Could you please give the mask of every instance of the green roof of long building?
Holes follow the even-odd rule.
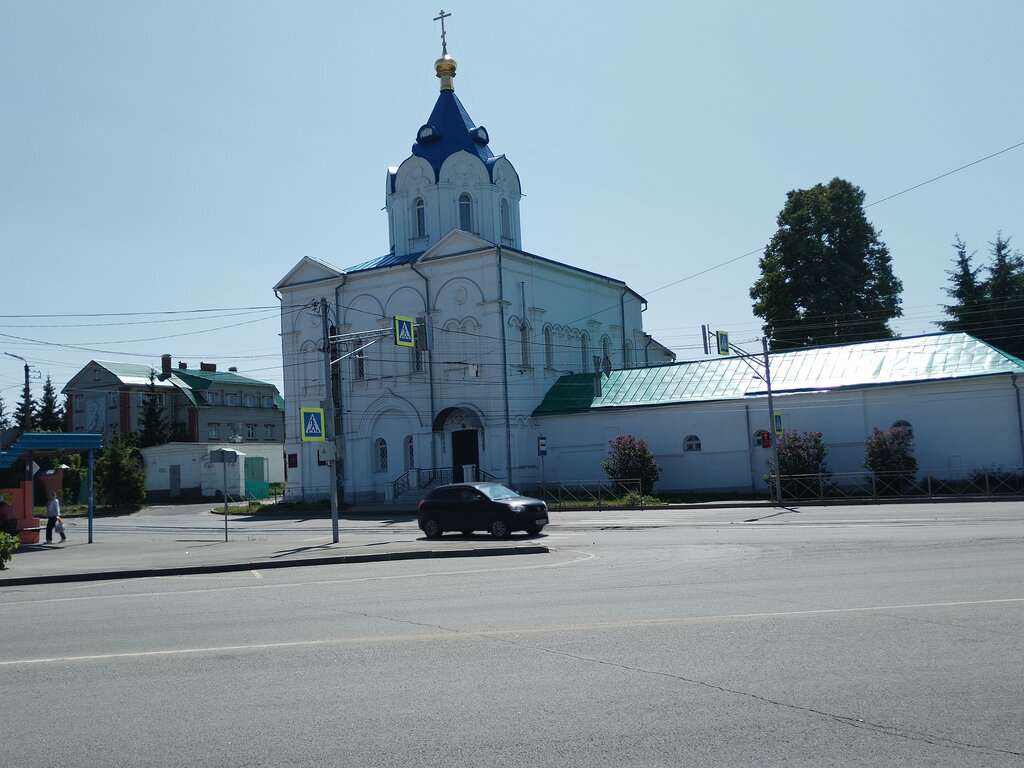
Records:
[[[923,382],[1006,374],[1024,374],[1024,362],[965,333],[942,333],[904,338],[776,352],[769,355],[773,393],[781,394]],[[737,356],[611,371],[610,375],[602,375],[601,396],[595,395],[594,374],[563,375],[551,388],[532,415],[536,416],[587,412],[599,409],[642,407],[763,397],[767,390],[763,378],[763,355],[754,355],[747,360]]]

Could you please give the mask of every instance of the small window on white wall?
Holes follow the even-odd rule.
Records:
[[[501,237],[507,241],[511,241],[512,237],[511,232],[511,222],[509,205],[507,200],[502,199],[500,203],[500,217]]]
[[[631,343],[627,341],[624,346],[624,364],[626,368],[631,368],[633,364],[633,348]]]
[[[524,323],[520,327],[520,335],[521,357],[523,367],[530,367],[530,352],[529,348],[530,344],[529,333],[529,326]]]
[[[913,438],[913,429],[911,423],[905,420],[898,420],[892,424],[892,430],[900,429],[905,430],[910,438]]]
[[[473,232],[472,223],[472,201],[470,197],[467,193],[462,193],[459,197],[458,201],[459,223],[459,228],[464,231],[469,232]]]
[[[425,201],[421,198],[418,198],[414,201],[415,231],[415,237],[422,237],[426,236],[425,207]]]
[[[375,441],[374,460],[375,471],[380,472],[386,472],[388,468],[388,448],[387,443],[383,438],[379,438]]]
[[[701,452],[701,441],[699,437],[691,434],[685,437],[684,442],[684,452]]]
[[[554,360],[553,337],[551,327],[545,327],[544,332],[545,360],[545,366],[550,369],[554,367]]]
[[[580,343],[581,359],[581,372],[585,373],[589,371],[591,367],[589,340],[588,336],[585,333],[581,335]]]

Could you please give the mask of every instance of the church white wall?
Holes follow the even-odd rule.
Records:
[[[775,410],[782,413],[785,430],[822,432],[824,442],[829,446],[827,465],[834,474],[862,472],[864,442],[875,426],[887,431],[898,421],[909,421],[913,430],[920,477],[930,474],[939,477],[963,478],[979,467],[1009,469],[1024,466],[1018,417],[1021,398],[1008,376],[933,383],[911,384],[850,391],[799,394],[775,398]],[[766,492],[763,477],[770,451],[753,445],[754,433],[769,426],[766,400],[762,398],[744,402],[700,403],[539,418],[539,430],[547,439],[549,454],[545,462],[546,479],[577,482],[603,478],[600,461],[607,457],[607,441],[619,434],[632,434],[647,440],[663,472],[656,488],[659,492],[684,491]],[[684,452],[684,438],[692,433],[701,439],[701,452]]]

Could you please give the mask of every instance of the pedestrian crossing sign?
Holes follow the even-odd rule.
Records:
[[[399,346],[414,347],[415,343],[414,321],[412,317],[394,316],[395,344]]]
[[[300,408],[301,429],[302,441],[325,441],[324,426],[324,408]]]

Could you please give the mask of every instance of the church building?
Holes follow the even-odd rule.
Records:
[[[305,257],[274,287],[281,300],[289,499],[326,498],[334,476],[344,503],[411,502],[428,486],[467,479],[494,479],[518,487],[540,484],[543,468],[538,452],[539,424],[532,415],[556,380],[567,374],[589,374],[599,388],[603,371],[640,368],[673,362],[674,354],[643,331],[644,299],[622,281],[525,251],[522,242],[520,178],[510,160],[493,152],[489,132],[470,117],[454,92],[456,65],[442,37],[442,55],[434,65],[441,89],[431,114],[416,131],[410,157],[387,171],[385,193],[390,248],[386,254],[343,269]],[[337,464],[323,442],[302,441],[301,409],[333,405],[336,414],[327,431],[336,436]],[[393,332],[397,318],[410,318],[418,339],[411,347]],[[327,403],[324,324],[328,327],[332,403]]]

